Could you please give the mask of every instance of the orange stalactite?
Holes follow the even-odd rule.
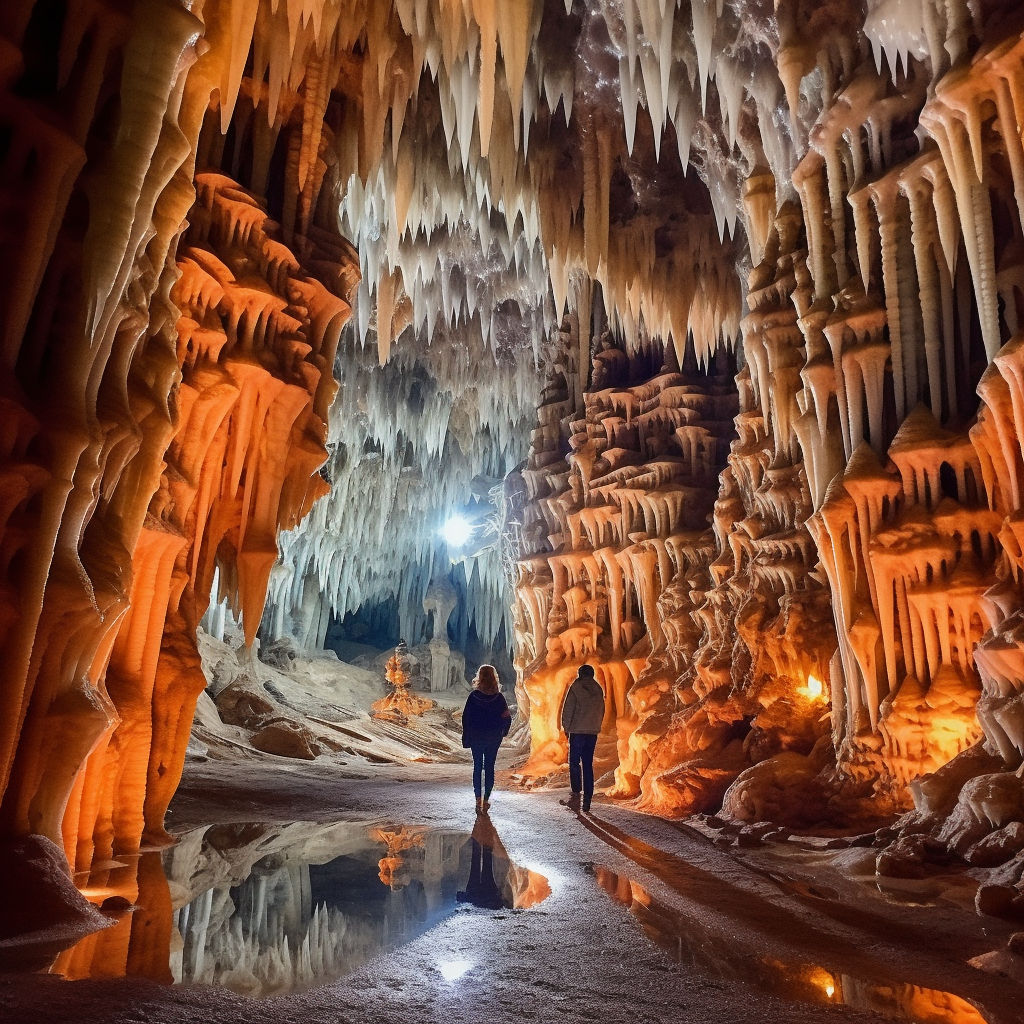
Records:
[[[87,867],[92,856],[131,852],[142,839],[163,842],[162,817],[179,779],[195,703],[206,684],[191,637],[209,602],[215,569],[234,585],[235,608],[250,644],[260,620],[270,570],[277,555],[276,530],[293,526],[326,488],[316,471],[326,458],[324,421],[313,411],[322,373],[332,364],[337,321],[348,317],[348,304],[305,275],[298,261],[263,230],[268,218],[256,199],[224,175],[199,174],[197,204],[179,249],[182,274],[171,296],[180,310],[177,351],[181,367],[177,425],[164,457],[164,472],[135,552],[130,610],[116,640],[105,686],[119,718],[112,734],[81,771],[90,782],[80,797],[91,806],[76,818],[78,864]],[[93,794],[98,785],[103,796],[97,805]]]

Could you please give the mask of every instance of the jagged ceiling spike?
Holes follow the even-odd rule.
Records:
[[[259,0],[228,0],[230,24],[228,39],[230,57],[225,63],[220,85],[221,103],[221,131],[226,134],[233,114],[256,21]]]
[[[701,111],[707,112],[707,84],[713,72],[712,48],[718,13],[712,6],[713,0],[691,0],[692,26],[698,66],[698,76],[700,85]]]

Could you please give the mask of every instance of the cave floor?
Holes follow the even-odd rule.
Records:
[[[512,861],[546,876],[552,893],[527,910],[459,909],[416,938],[323,987],[268,999],[250,999],[219,987],[162,985],[139,978],[68,981],[48,974],[0,975],[0,1020],[16,1022],[263,1022],[427,1021],[778,1022],[914,1020],[924,1024],[1008,1024],[1021,1020],[1024,987],[1016,958],[1003,952],[1011,925],[975,915],[963,887],[936,885],[928,898],[910,893],[901,900],[825,865],[813,851],[787,856],[762,849],[721,849],[690,828],[598,801],[590,818],[576,816],[557,801],[566,793],[497,790],[489,818]],[[476,821],[466,766],[432,765],[354,769],[325,760],[302,764],[275,759],[273,764],[190,763],[168,823],[176,834],[209,824],[358,821],[471,832]],[[464,973],[448,981],[451,963]],[[987,957],[985,970],[967,962]]]

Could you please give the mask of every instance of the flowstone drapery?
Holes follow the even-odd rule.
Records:
[[[220,173],[196,172],[201,127],[209,109],[230,123],[231,33],[204,30],[228,15],[216,2],[191,12],[175,2],[152,0],[126,14],[105,5],[17,4],[5,26],[3,202],[18,215],[5,219],[4,253],[20,254],[4,280],[7,307],[4,388],[7,500],[4,524],[3,719],[0,728],[0,835],[39,833],[63,845],[78,872],[166,838],[162,818],[180,777],[196,699],[205,685],[194,633],[207,605],[215,570],[251,641],[258,626],[279,528],[293,526],[327,488],[317,471],[323,460],[334,356],[358,274],[351,249],[337,234],[315,227],[311,207],[284,209],[284,224],[269,217],[266,200]],[[308,86],[299,76],[278,120],[282,157],[302,134],[289,118]]]

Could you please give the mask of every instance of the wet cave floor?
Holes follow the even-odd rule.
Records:
[[[0,974],[0,1020],[15,1022],[302,1022],[493,1021],[708,1022],[913,1021],[919,1024],[1012,1024],[1024,1018],[1024,973],[1004,947],[1012,925],[974,914],[970,887],[954,877],[881,890],[870,877],[837,871],[825,854],[799,843],[786,850],[719,848],[688,826],[647,817],[611,803],[595,802],[593,815],[580,818],[557,802],[564,793],[497,790],[488,816],[475,816],[467,766],[429,765],[351,769],[322,759],[315,763],[189,764],[168,823],[178,845],[144,854],[136,865],[115,862],[78,885],[95,901],[117,892],[118,872],[130,871],[140,887],[135,907],[110,927],[62,953],[46,971]]]

